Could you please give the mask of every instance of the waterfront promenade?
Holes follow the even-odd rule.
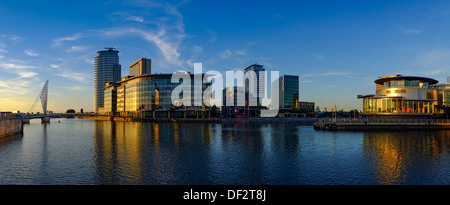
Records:
[[[348,119],[322,119],[314,123],[314,128],[320,130],[394,130],[429,129],[450,129],[450,119],[352,119],[346,118]]]

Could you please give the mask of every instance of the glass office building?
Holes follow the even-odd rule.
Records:
[[[289,75],[284,75],[279,78],[279,104],[281,109],[296,110],[299,108],[299,76]]]
[[[371,116],[418,116],[422,116],[426,115],[430,116],[438,112],[436,108],[440,104],[438,96],[438,90],[434,87],[438,82],[437,80],[429,78],[412,76],[392,75],[382,76],[375,80],[376,88],[376,95],[358,95],[358,98],[363,99],[363,114]]]
[[[436,108],[436,111],[438,115],[443,115],[448,118],[450,118],[450,77],[447,78],[447,83],[435,84],[437,85],[430,86],[438,91],[438,104]]]
[[[151,117],[157,114],[156,112],[160,113],[161,117],[170,117],[172,111],[172,117],[184,117],[185,114],[174,116],[177,112],[175,111],[189,111],[196,112],[208,110],[208,109],[203,103],[203,98],[201,106],[194,106],[194,99],[194,74],[189,74],[191,81],[190,88],[183,88],[184,90],[191,89],[191,96],[187,97],[191,102],[191,106],[182,106],[182,102],[176,100],[172,104],[172,91],[182,83],[171,83],[172,74],[146,74],[148,75],[132,76],[125,76],[119,81],[117,86],[109,86],[105,87],[105,96],[109,96],[109,93],[113,93],[113,89],[116,89],[116,111],[112,113],[106,113],[118,116],[124,116]],[[202,97],[207,87],[211,85],[211,83],[202,83]],[[105,107],[104,111],[113,111],[112,110]],[[109,97],[104,99],[110,99]]]

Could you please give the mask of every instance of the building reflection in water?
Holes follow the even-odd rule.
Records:
[[[280,152],[297,152],[299,137],[295,126],[279,125],[226,124],[192,123],[163,123],[129,122],[95,121],[94,132],[94,165],[99,184],[242,184],[250,184],[256,182],[265,181],[269,183],[276,183],[274,176],[278,176],[277,172],[291,172],[284,166],[273,166],[281,162],[288,167],[295,163],[286,159],[280,160]]]
[[[364,152],[365,156],[371,164],[373,173],[376,177],[374,183],[379,184],[405,184],[411,182],[420,183],[422,177],[432,177],[428,174],[435,172],[439,164],[439,160],[440,156],[443,152],[448,154],[450,147],[450,130],[442,130],[440,131],[414,131],[392,132],[368,132],[364,133]]]

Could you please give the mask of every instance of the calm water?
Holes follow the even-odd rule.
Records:
[[[282,124],[202,124],[118,122],[71,119],[54,119],[48,124],[41,124],[39,120],[33,120],[30,124],[24,125],[24,134],[0,139],[0,184],[62,184],[67,185],[86,184],[237,184],[275,185],[288,184],[300,185],[312,184],[450,184],[450,131],[396,132],[337,132],[315,131],[312,126],[302,126]]]

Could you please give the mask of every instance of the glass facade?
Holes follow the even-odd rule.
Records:
[[[434,109],[434,102],[436,101],[430,100],[410,100],[399,98],[377,98],[367,97],[363,99],[363,110],[364,114],[432,114]]]
[[[188,97],[192,106],[181,106],[182,102],[176,101],[172,104],[172,91],[182,83],[171,83],[172,74],[154,74],[152,75],[143,75],[136,77],[130,76],[124,77],[117,88],[117,112],[122,116],[129,116],[138,114],[144,117],[151,116],[153,111],[165,111],[185,109],[204,109],[206,106],[194,106],[194,98],[192,97]],[[190,87],[192,96],[194,95],[194,77],[192,74]],[[211,85],[211,83],[202,83],[202,96],[207,87]],[[186,91],[188,88],[184,88]]]
[[[437,112],[437,108],[441,101],[438,96],[438,90],[432,86],[439,82],[431,78],[409,76],[393,75],[388,76],[383,76],[375,80],[376,86],[376,95],[361,95],[357,97],[363,99],[363,113],[373,115],[382,114],[409,115],[407,114],[426,115],[431,115]]]
[[[117,85],[109,84],[107,84],[107,85],[104,92],[104,107],[103,112],[108,113],[113,113],[117,111]]]
[[[298,109],[299,107],[299,76],[286,75],[282,75],[281,78],[279,86],[279,91],[280,89],[279,95],[281,99],[279,100],[282,109]]]

